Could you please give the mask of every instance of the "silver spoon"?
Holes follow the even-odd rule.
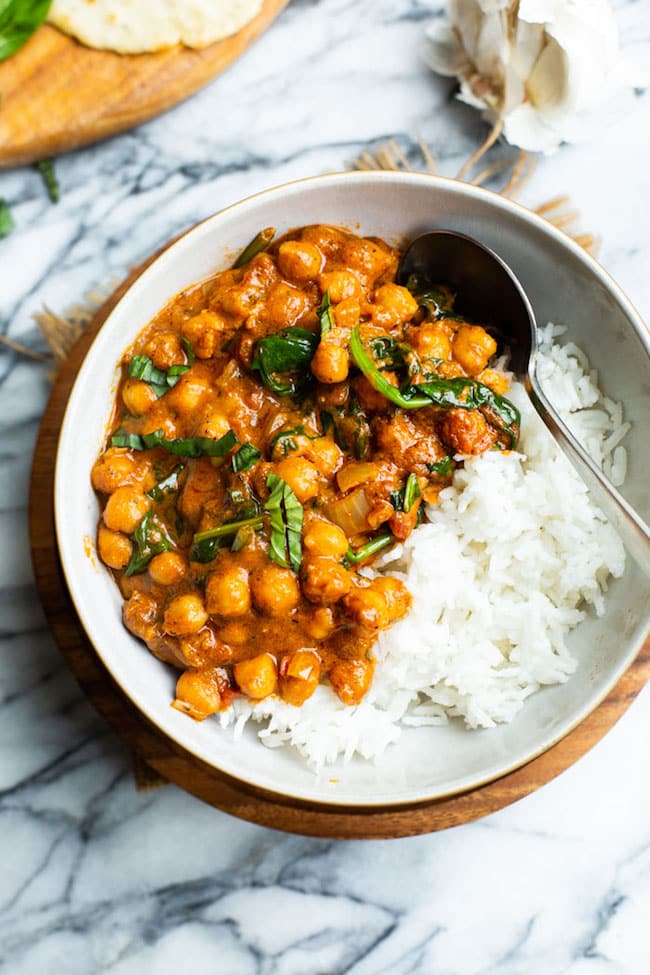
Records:
[[[461,316],[480,323],[497,323],[503,343],[509,347],[511,355],[510,366],[514,372],[523,377],[532,404],[590,491],[593,498],[620,536],[626,548],[646,575],[650,577],[650,529],[609,481],[573,435],[547,398],[536,375],[537,344],[535,316],[528,297],[514,273],[493,251],[468,236],[448,230],[439,230],[421,235],[412,242],[403,256],[398,271],[398,281],[405,285],[411,274],[417,274],[432,284],[446,284],[457,296],[455,306]]]

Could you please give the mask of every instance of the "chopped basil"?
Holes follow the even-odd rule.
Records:
[[[231,460],[231,465],[233,472],[237,473],[248,470],[255,465],[262,455],[260,450],[248,442],[243,444],[240,448],[233,456]]]
[[[171,540],[167,536],[163,527],[148,510],[136,528],[133,537],[133,551],[125,572],[127,577],[144,571],[154,556],[169,550],[172,546]]]
[[[9,235],[14,227],[14,221],[8,206],[4,200],[0,198],[0,239]]]
[[[176,385],[181,376],[190,369],[191,365],[173,365],[166,371],[156,368],[150,357],[143,355],[136,355],[129,361],[128,372],[129,376],[147,383],[154,391],[159,399],[170,388]]]
[[[261,529],[263,522],[263,515],[256,515],[252,517],[237,519],[198,533],[193,536],[193,547],[191,553],[191,560],[199,562],[208,562],[213,560],[223,540],[236,536],[241,529],[250,527],[253,531]]]
[[[324,294],[320,305],[317,312],[321,327],[321,337],[327,334],[334,326],[334,320],[331,308],[331,302],[328,288]]]
[[[148,496],[157,502],[162,501],[167,493],[178,491],[179,481],[179,477],[183,470],[185,465],[180,464],[176,466],[168,475],[161,480],[148,492]]]
[[[259,232],[242,251],[232,266],[234,270],[240,268],[252,260],[257,254],[266,250],[269,246],[275,235],[275,228],[269,227]]]
[[[443,477],[447,477],[452,474],[454,466],[452,456],[447,456],[436,462],[426,464],[429,471],[434,474]]]
[[[187,358],[190,367],[194,364],[196,356],[193,347],[191,343],[186,337],[181,338],[181,342]]]
[[[58,203],[60,196],[59,185],[54,166],[54,160],[51,158],[47,158],[35,163],[35,169],[41,174],[47,190],[50,201],[54,203]]]
[[[298,573],[302,558],[302,537],[303,509],[295,494],[286,482],[272,472],[267,478],[267,486],[271,489],[271,493],[265,505],[265,510],[269,515],[271,526],[269,557],[278,564]]]
[[[239,442],[232,429],[218,440],[202,437],[165,439],[162,430],[158,430],[151,433],[142,435],[129,433],[120,429],[111,437],[111,446],[118,447],[126,447],[137,451],[141,451],[158,447],[174,455],[194,458],[202,456],[217,457],[223,457]]]
[[[252,366],[252,370],[258,370],[263,384],[271,391],[281,396],[293,395],[303,389],[312,376],[309,367],[320,339],[314,333],[299,327],[290,327],[258,340],[255,345]]]
[[[211,562],[215,557],[221,545],[221,538],[216,537],[206,539],[194,544],[191,549],[190,554],[190,560],[195,562],[204,563]]]
[[[44,22],[51,4],[52,0],[0,0],[0,62],[14,54]]]

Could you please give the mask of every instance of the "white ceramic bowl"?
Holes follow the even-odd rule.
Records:
[[[259,194],[216,214],[185,235],[148,268],[119,302],[94,342],[79,373],[66,412],[59,444],[55,484],[56,529],[62,562],[73,600],[89,638],[117,682],[143,713],[168,736],[201,759],[244,782],[286,796],[318,803],[379,807],[423,801],[469,789],[520,766],[555,743],[593,710],[630,664],[641,645],[649,623],[647,584],[629,558],[624,577],[611,583],[605,617],[590,616],[571,634],[570,647],[580,663],[576,675],[564,685],[548,688],[533,696],[510,725],[471,733],[455,722],[444,728],[408,729],[377,765],[356,760],[315,775],[293,751],[265,749],[249,727],[238,742],[213,719],[197,724],[170,707],[176,674],[153,657],[121,624],[122,599],[109,573],[87,554],[88,539],[95,539],[98,508],[88,475],[104,439],[118,378],[118,363],[124,350],[165,303],[185,287],[223,268],[260,228],[272,225],[280,232],[313,222],[340,224],[364,234],[387,238],[412,237],[434,227],[455,229],[478,238],[502,256],[520,278],[531,299],[540,323],[549,320],[569,326],[569,337],[586,350],[607,394],[625,403],[626,418],[634,424],[628,438],[629,470],[623,493],[646,519],[650,515],[647,441],[650,419],[648,332],[631,304],[599,265],[566,236],[535,215],[495,194],[450,180],[409,174],[374,173],[325,176],[291,184]]]

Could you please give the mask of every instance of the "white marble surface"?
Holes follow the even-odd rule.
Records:
[[[5,975],[89,975],[93,973],[172,975],[253,975],[412,975],[648,975],[650,971],[650,689],[646,689],[607,738],[570,770],[536,794],[480,822],[426,837],[387,842],[329,842],[283,835],[231,819],[170,786],[146,796],[135,793],[126,752],[82,697],[49,636],[34,592],[27,542],[26,497],[32,444],[49,385],[45,368],[0,351],[0,585],[2,592],[0,631],[0,972]],[[106,286],[177,231],[246,194],[288,179],[344,167],[364,145],[395,135],[406,150],[424,136],[450,175],[479,142],[484,131],[471,110],[450,102],[450,84],[432,77],[417,57],[423,26],[440,4],[411,0],[294,0],[280,21],[236,66],[191,101],[130,134],[59,160],[62,202],[49,205],[37,175],[29,169],[0,174],[0,195],[11,203],[18,229],[0,244],[0,328],[16,339],[39,346],[32,315],[44,304],[59,310],[94,288]],[[532,204],[566,191],[604,241],[600,259],[650,318],[649,132],[650,92],[640,87],[634,112],[591,144],[541,162],[523,200]],[[618,0],[617,14],[630,59],[650,64],[650,10],[641,2]]]

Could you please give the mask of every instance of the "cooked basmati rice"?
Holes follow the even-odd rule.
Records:
[[[314,768],[357,753],[366,759],[375,758],[400,737],[402,726],[445,723],[450,717],[461,717],[469,728],[488,727],[512,720],[529,696],[542,686],[566,681],[577,667],[565,643],[566,634],[583,620],[589,604],[598,615],[604,613],[607,578],[623,573],[625,554],[618,536],[590,500],[585,487],[536,414],[521,384],[514,382],[509,396],[522,412],[522,434],[518,452],[492,452],[464,459],[450,486],[441,492],[439,504],[426,508],[429,522],[415,529],[407,541],[382,556],[366,574],[386,573],[403,579],[414,597],[409,616],[380,633],[375,652],[377,663],[373,684],[360,706],[344,706],[328,685],[324,685],[299,709],[273,697],[254,704],[241,697],[219,719],[239,735],[250,717],[263,724],[258,737],[268,746],[294,745]],[[629,428],[620,405],[599,393],[597,376],[583,352],[572,343],[561,346],[554,342],[565,330],[551,324],[540,330],[539,377],[548,396],[578,438],[616,485],[625,477],[626,454],[621,442]]]

